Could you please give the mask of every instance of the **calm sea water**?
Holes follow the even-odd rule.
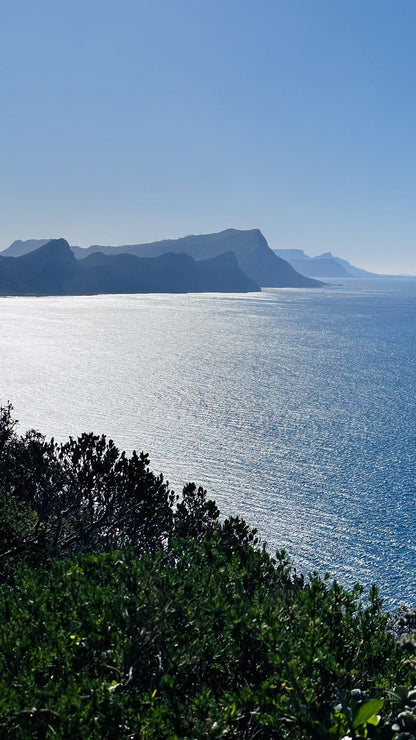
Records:
[[[416,602],[416,464],[416,279],[351,280],[317,290],[265,290],[259,295],[147,295],[0,299],[0,401],[12,401],[22,431],[32,426],[60,440],[87,430],[109,435],[122,449],[148,451],[154,471],[163,472],[177,491],[190,479],[202,484],[217,501],[223,514],[238,514],[257,527],[271,549],[286,547],[298,569],[328,571],[347,585],[358,580],[367,585],[377,580],[388,605]]]

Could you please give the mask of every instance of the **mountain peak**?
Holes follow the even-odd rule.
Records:
[[[63,238],[57,238],[59,239],[54,239],[39,247],[27,255],[29,258],[29,254],[33,255],[43,255],[55,258],[70,258],[72,261],[75,257],[68,242]]]

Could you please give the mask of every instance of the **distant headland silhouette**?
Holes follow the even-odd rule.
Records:
[[[203,235],[192,235],[177,239],[144,244],[109,246],[94,245],[87,248],[72,246],[64,239],[17,240],[0,254],[0,295],[52,294],[59,295],[108,293],[185,292],[245,292],[258,291],[263,287],[320,287],[322,282],[301,274],[287,261],[273,251],[259,229],[245,230],[228,229],[218,233]]]

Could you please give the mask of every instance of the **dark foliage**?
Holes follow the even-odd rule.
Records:
[[[37,740],[79,738],[126,740],[197,738],[309,740],[376,737],[380,740],[416,740],[416,669],[413,612],[401,610],[393,621],[385,612],[375,586],[364,602],[360,585],[349,591],[319,575],[298,576],[284,551],[272,557],[260,543],[254,530],[238,517],[221,522],[218,509],[202,489],[188,483],[180,501],[162,478],[150,472],[147,455],[134,453],[129,458],[104,437],[87,434],[59,445],[32,431],[19,437],[9,406],[0,410],[0,522],[2,583],[0,587],[0,737]]]
[[[53,561],[48,568],[19,567],[12,590],[6,583],[0,589],[0,736],[10,738],[190,738],[283,738],[289,740],[354,737],[398,738],[396,727],[410,727],[414,696],[406,689],[396,710],[397,696],[389,696],[386,688],[399,681],[415,681],[400,646],[386,629],[387,614],[383,614],[375,592],[366,607],[361,604],[358,589],[351,593],[314,575],[301,586],[282,554],[279,565],[264,550],[247,549],[244,561],[235,553],[231,558],[222,550],[219,532],[200,543],[186,539],[173,545],[174,562],[165,552],[137,557],[130,546],[118,552]],[[383,705],[383,697],[388,700],[382,724],[373,716]],[[368,703],[369,696],[376,696],[377,704]]]
[[[177,498],[161,476],[156,476],[150,471],[148,455],[134,452],[129,458],[104,436],[85,434],[64,444],[48,441],[38,432],[31,431],[22,436],[17,435],[11,409],[8,405],[0,413],[0,556],[3,563],[19,556],[35,562],[44,555],[71,556],[78,552],[91,553],[108,552],[129,542],[137,554],[150,553],[166,548],[172,536],[201,539],[205,533],[214,531],[219,513],[215,503],[206,499],[206,492],[192,484],[185,487],[182,500],[176,508]]]

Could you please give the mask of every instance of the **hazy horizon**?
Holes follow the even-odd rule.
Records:
[[[409,0],[394,5],[388,0],[317,0],[312,4],[302,0],[254,1],[198,4],[185,0],[173,4],[165,0],[113,3],[77,0],[65,6],[43,0],[35,5],[21,0],[3,10],[0,56],[3,77],[2,157],[0,251],[15,240],[63,235],[73,245],[143,243],[234,228],[260,228],[272,249],[302,249],[311,256],[329,251],[364,269],[381,273],[416,273],[414,202],[416,189],[415,147],[416,111],[414,78],[416,5]]]

